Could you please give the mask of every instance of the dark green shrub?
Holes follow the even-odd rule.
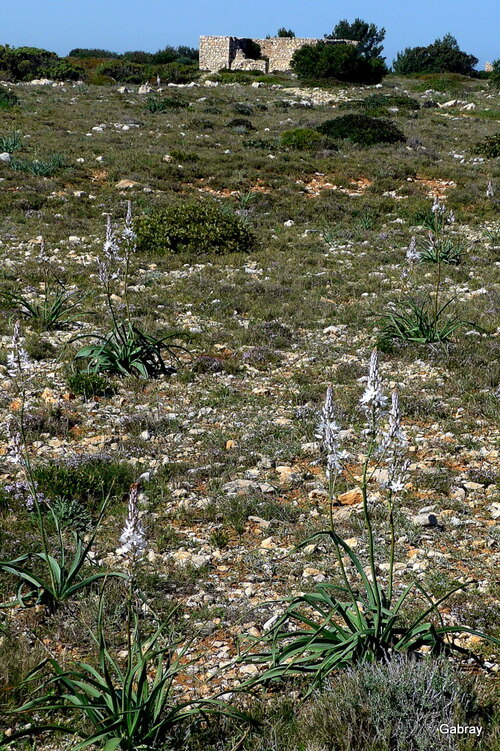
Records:
[[[144,66],[138,64],[120,60],[113,60],[101,64],[95,69],[95,74],[109,77],[119,82],[132,83],[142,83],[147,77]]]
[[[325,34],[325,38],[330,39],[354,40],[358,42],[357,47],[358,52],[366,58],[369,59],[379,58],[383,50],[382,43],[385,37],[386,30],[383,27],[379,29],[373,23],[369,23],[357,17],[351,24],[346,18],[338,22],[329,36]]]
[[[197,255],[205,253],[216,254],[251,250],[255,243],[255,238],[251,230],[239,217],[224,210],[214,202],[190,202],[171,206],[163,210],[137,218],[135,225],[139,250],[151,253],[170,253],[189,252]]]
[[[329,44],[325,42],[319,42],[315,45],[306,45],[296,50],[292,58],[291,67],[296,72],[300,79],[308,81],[330,79],[354,83],[367,84],[375,84],[381,81],[387,70],[382,60],[378,59],[366,59],[359,53],[354,45],[346,44]]]
[[[12,48],[7,45],[0,45],[0,72],[10,80],[17,81],[28,81],[33,79],[47,76],[49,67],[59,59],[56,53],[39,48],[27,47]]]
[[[150,67],[149,75],[159,75],[163,84],[173,83],[184,84],[194,81],[200,76],[200,72],[196,64],[188,64],[181,62],[173,62],[168,64],[160,66],[154,65]]]
[[[242,117],[237,117],[230,120],[226,125],[226,127],[239,132],[249,132],[255,130],[254,126],[252,125],[251,121],[246,118]]]
[[[85,72],[83,68],[65,60],[60,60],[48,66],[46,73],[49,78],[62,81],[67,80],[79,80],[85,77]]]
[[[423,47],[406,48],[403,52],[398,53],[393,63],[393,70],[400,75],[410,75],[416,73],[455,73],[469,76],[474,73],[474,67],[478,62],[477,58],[460,50],[457,40],[451,34],[447,34],[441,39],[437,39],[430,45]]]
[[[500,58],[493,61],[492,66],[493,70],[488,76],[490,86],[496,88],[500,88]]]
[[[404,135],[394,123],[387,120],[375,118],[362,114],[347,114],[343,116],[323,122],[317,129],[321,133],[336,139],[346,139],[362,145],[371,145],[379,143],[389,143],[404,142],[406,139]]]
[[[475,152],[487,158],[495,158],[500,157],[500,131],[495,134],[476,144],[475,148]]]
[[[254,114],[254,109],[252,105],[241,102],[237,102],[232,106],[232,110],[236,113],[243,116],[250,116]]]
[[[247,148],[266,150],[270,151],[276,147],[276,143],[272,139],[254,138],[248,138],[243,141],[243,145]]]
[[[19,100],[17,96],[12,92],[8,90],[4,89],[0,89],[0,109],[8,109],[18,104]]]
[[[98,58],[117,59],[121,57],[121,55],[117,53],[107,50],[96,48],[74,48],[69,52],[68,57],[73,57],[81,59],[94,58]]]
[[[245,71],[225,69],[221,69],[219,72],[210,75],[210,80],[222,83],[250,83],[261,79],[262,74],[261,71],[251,70]]]
[[[109,396],[116,393],[116,389],[112,383],[106,378],[98,374],[83,371],[70,374],[67,379],[67,384],[69,388],[74,394],[83,396],[86,399],[97,396]]]
[[[188,152],[176,149],[173,149],[169,152],[173,159],[177,160],[179,162],[190,163],[194,163],[199,161],[200,159],[199,155],[195,152]]]
[[[26,337],[25,344],[25,348],[30,358],[37,361],[48,360],[57,357],[58,352],[56,347],[37,333],[34,333]]]
[[[81,455],[73,457],[62,462],[53,461],[34,467],[33,472],[36,485],[41,494],[50,499],[59,499],[72,500],[92,509],[97,509],[108,496],[121,500],[126,494],[131,484],[136,478],[132,466],[124,462],[113,460],[108,455]]]
[[[296,128],[284,131],[281,135],[281,146],[286,149],[293,150],[304,150],[317,151],[324,148],[336,150],[337,148],[335,144],[316,130],[309,128]]]
[[[154,61],[154,54],[149,52],[141,51],[126,51],[121,57],[122,60],[129,62],[141,64],[148,64]]]

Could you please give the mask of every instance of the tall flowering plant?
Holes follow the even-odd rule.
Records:
[[[175,362],[180,362],[179,353],[189,351],[172,340],[185,338],[182,332],[172,331],[161,337],[157,337],[141,331],[132,320],[129,296],[130,287],[129,283],[131,262],[136,250],[137,237],[133,227],[131,202],[129,200],[124,227],[118,232],[108,214],[102,253],[98,263],[99,280],[103,286],[113,326],[110,332],[105,335],[95,333],[78,335],[74,340],[91,339],[95,342],[79,350],[75,357],[88,359],[88,371],[125,376],[132,375],[147,378],[153,378],[174,373],[176,369],[165,362],[163,355],[165,350]],[[113,291],[122,282],[125,310],[124,318],[118,315],[113,304]]]
[[[387,660],[398,653],[417,652],[424,647],[435,653],[454,650],[465,651],[448,638],[450,634],[470,633],[500,644],[499,640],[464,626],[445,626],[438,607],[455,592],[473,585],[472,581],[459,585],[435,600],[416,582],[397,587],[394,578],[396,548],[396,527],[395,512],[400,495],[405,489],[409,467],[407,452],[408,441],[401,422],[398,393],[393,391],[390,402],[383,391],[377,352],[371,354],[368,379],[359,404],[365,415],[365,425],[360,436],[361,465],[355,477],[348,461],[349,453],[341,448],[341,433],[332,387],[328,388],[317,431],[323,449],[330,510],[330,528],[311,536],[298,546],[297,550],[324,537],[331,541],[336,552],[341,584],[326,581],[317,584],[314,591],[284,600],[285,612],[263,638],[251,639],[251,646],[239,660],[266,666],[261,675],[248,681],[249,685],[292,676],[311,676],[310,691],[319,686],[332,670],[361,661]],[[334,507],[337,501],[336,484],[340,476],[359,483],[367,545],[364,556],[357,554],[335,529]],[[377,485],[386,507],[389,531],[386,547],[388,566],[380,567],[381,549],[375,544],[374,525],[369,494],[373,485]],[[406,610],[411,594],[425,603],[417,615]],[[264,644],[263,648],[255,650],[255,644]],[[387,568],[387,576],[379,572]]]
[[[25,492],[26,507],[36,515],[40,537],[40,551],[25,553],[12,560],[0,561],[0,571],[16,577],[18,584],[15,598],[0,604],[1,608],[34,605],[44,605],[49,612],[54,612],[60,604],[82,591],[89,588],[97,581],[109,577],[124,577],[121,572],[103,572],[84,574],[85,567],[90,563],[89,554],[105,511],[105,503],[92,533],[85,543],[75,531],[73,549],[70,555],[58,517],[51,507],[50,501],[40,493],[33,473],[24,429],[26,396],[34,374],[33,365],[22,343],[20,324],[16,322],[10,351],[7,358],[7,371],[12,383],[11,390],[16,396],[18,408],[11,416],[8,426],[9,440],[7,460],[17,471],[16,483],[10,487],[14,497],[21,487]],[[46,533],[46,515],[51,517],[56,533],[57,540],[55,546]]]

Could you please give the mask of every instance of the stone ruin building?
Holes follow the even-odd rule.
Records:
[[[266,73],[275,71],[284,72],[290,70],[290,62],[295,51],[305,45],[314,45],[321,41],[333,44],[358,44],[352,40],[332,39],[332,40],[308,38],[274,37],[263,39],[240,38],[232,36],[201,36],[199,50],[199,69],[214,72],[222,69],[239,70],[254,70]],[[261,59],[255,59],[248,55],[250,43],[257,43],[261,49]]]

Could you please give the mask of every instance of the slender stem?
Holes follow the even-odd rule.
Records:
[[[126,313],[127,321],[131,322],[130,321],[130,309],[128,291],[128,282],[130,262],[130,255],[129,248],[127,248],[125,255],[124,285],[124,295],[125,299]]]
[[[436,245],[437,251],[437,274],[435,291],[434,312],[434,331],[436,331],[437,325],[438,314],[439,306],[440,286],[441,282],[441,245],[439,237]]]
[[[51,583],[52,590],[56,595],[56,584],[52,569],[48,562],[48,545],[44,521],[40,503],[38,497],[38,491],[32,470],[27,445],[25,426],[25,389],[23,388],[21,394],[20,421],[20,431],[22,446],[22,461],[24,465],[24,471],[28,486],[32,496],[36,513],[41,537],[42,547],[45,557]],[[20,358],[18,358],[18,365],[20,376],[22,378],[22,368]]]
[[[349,581],[340,547],[335,537],[333,514],[333,501],[335,497],[335,489],[338,476],[338,470],[335,470],[333,477],[329,474],[328,493],[329,503],[330,525],[331,526],[332,538],[336,552],[343,581],[347,591],[349,592],[359,620],[361,619],[361,616],[358,603]]]
[[[388,505],[389,511],[390,541],[389,564],[389,574],[388,593],[389,607],[392,600],[394,564],[395,554],[395,536],[394,513],[394,503],[393,492],[389,491]]]
[[[375,551],[373,531],[368,506],[368,467],[370,459],[374,449],[375,441],[373,437],[369,446],[363,467],[362,480],[362,487],[361,485],[364,517],[368,534],[369,554],[369,563],[379,615],[381,610],[381,601],[379,588],[376,574],[375,557]],[[379,617],[378,621],[381,622]]]

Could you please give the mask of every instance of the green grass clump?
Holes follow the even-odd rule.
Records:
[[[379,143],[391,143],[404,142],[406,139],[404,135],[400,130],[393,122],[386,120],[372,117],[362,114],[349,114],[323,122],[317,129],[321,133],[333,138],[346,139],[358,144],[367,146]]]
[[[13,107],[18,104],[19,100],[17,96],[12,92],[4,89],[0,89],[0,109],[9,109]]]
[[[500,130],[499,132],[491,136],[476,144],[475,151],[478,154],[483,156],[487,158],[496,158],[500,156]]]
[[[106,455],[101,454],[96,456],[88,455],[77,456],[62,462],[53,460],[35,467],[32,473],[38,489],[42,494],[50,499],[64,499],[76,501],[87,507],[96,508],[108,497],[121,499],[126,493],[135,478],[132,467],[127,463],[111,459]]]
[[[281,136],[281,145],[284,149],[301,151],[302,150],[317,151],[323,148],[327,148],[331,150],[337,150],[337,146],[331,141],[323,136],[315,130],[311,128],[293,128],[283,132]]]
[[[70,374],[67,379],[67,383],[69,388],[74,394],[83,396],[86,399],[97,396],[108,396],[114,394],[116,390],[108,379],[99,374],[82,371]]]
[[[55,154],[43,160],[20,160],[18,159],[11,161],[9,165],[12,170],[19,172],[27,173],[35,176],[48,177],[52,176],[64,166],[65,162],[63,155]]]
[[[176,97],[169,97],[159,98],[155,96],[150,96],[146,102],[146,109],[152,113],[163,113],[175,109],[179,109],[187,107],[187,102],[183,99]]]
[[[13,152],[22,148],[22,140],[20,132],[13,132],[5,136],[0,137],[0,152],[6,152],[12,154]],[[0,99],[0,109],[1,107],[1,97]]]
[[[339,104],[339,109],[358,109],[363,110],[374,116],[380,115],[382,116],[387,114],[389,108],[397,108],[405,112],[418,110],[420,106],[419,102],[414,98],[406,95],[396,95],[373,94],[363,99],[350,100]]]
[[[140,251],[156,254],[188,252],[196,255],[207,254],[222,254],[239,251],[250,251],[255,245],[255,236],[249,227],[237,216],[224,210],[214,202],[192,202],[174,205],[151,214],[140,217],[136,220],[137,244]]]

